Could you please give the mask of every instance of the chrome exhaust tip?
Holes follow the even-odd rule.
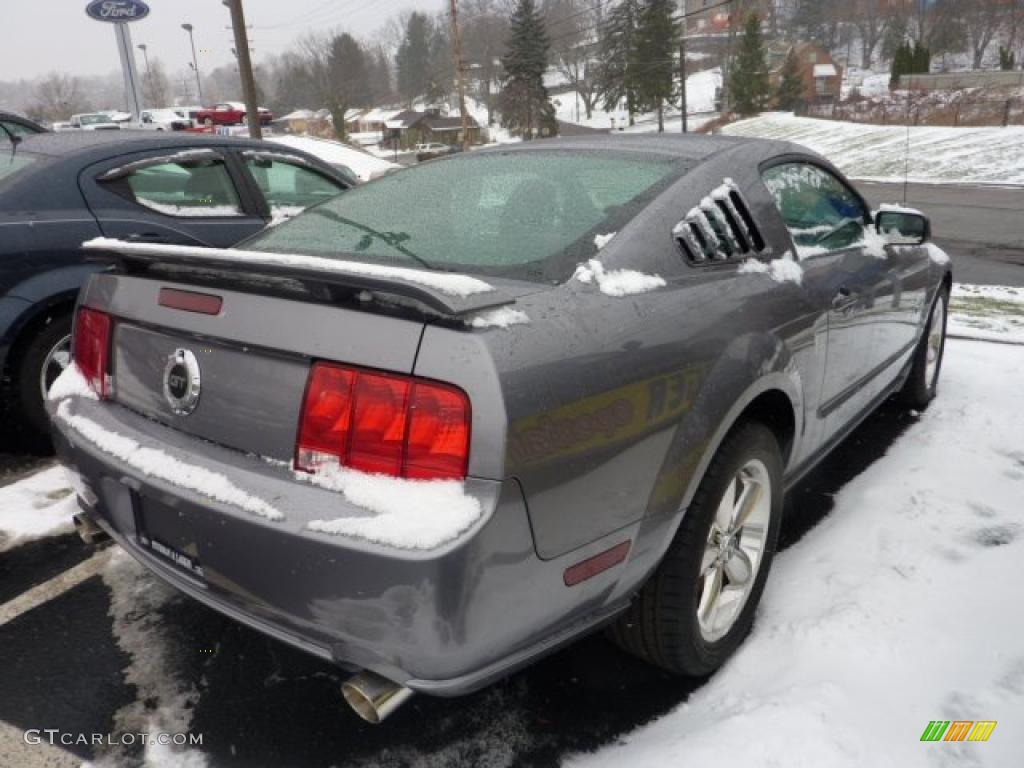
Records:
[[[73,520],[76,531],[83,542],[89,545],[97,545],[109,539],[108,534],[104,531],[87,515],[83,513],[73,515]]]
[[[352,709],[364,720],[373,724],[378,724],[388,717],[410,698],[414,694],[411,689],[393,682],[375,673],[364,670],[345,681],[341,687],[343,696]]]

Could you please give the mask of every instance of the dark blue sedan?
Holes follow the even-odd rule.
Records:
[[[98,235],[147,243],[228,247],[267,226],[338,194],[352,184],[339,170],[302,151],[252,140],[178,133],[82,132],[27,135],[14,145],[0,143],[0,365],[6,398],[16,400],[11,412],[19,415],[34,433],[44,435],[49,429],[43,406],[43,394],[69,360],[72,309],[79,289],[88,275],[104,267],[86,261],[79,244]]]

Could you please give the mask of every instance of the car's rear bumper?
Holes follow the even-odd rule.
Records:
[[[629,596],[617,588],[619,567],[569,589],[562,580],[565,568],[610,546],[603,540],[565,557],[546,561],[536,557],[522,494],[516,481],[466,480],[466,492],[481,501],[483,517],[454,540],[432,550],[405,550],[307,530],[310,519],[370,514],[348,502],[341,494],[296,481],[288,468],[183,435],[118,405],[74,398],[69,406],[107,431],[136,441],[141,447],[158,448],[173,460],[220,474],[285,513],[284,521],[272,521],[146,474],[101,449],[65,421],[55,419],[54,442],[63,462],[80,478],[79,502],[93,519],[149,570],[203,603],[262,632],[347,668],[368,668],[410,688],[439,695],[456,695],[482,687],[613,615]],[[155,552],[146,542],[154,540],[187,556],[203,568],[201,577]]]

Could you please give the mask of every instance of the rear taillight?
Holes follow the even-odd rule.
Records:
[[[381,373],[321,362],[311,368],[301,415],[295,457],[295,468],[312,473],[325,464],[337,464],[366,472],[416,479],[460,479],[466,476],[470,430],[470,404],[465,392],[453,386],[412,377]]]
[[[110,393],[109,358],[111,322],[109,315],[100,311],[83,307],[78,310],[74,327],[73,356],[81,373],[100,398],[106,398]]]

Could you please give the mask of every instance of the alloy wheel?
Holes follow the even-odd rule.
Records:
[[[771,517],[772,501],[771,479],[767,469],[760,460],[751,459],[739,470],[727,487],[710,526],[699,575],[697,617],[702,637],[706,642],[715,642],[728,633],[740,615],[754,585],[762,560]]]

